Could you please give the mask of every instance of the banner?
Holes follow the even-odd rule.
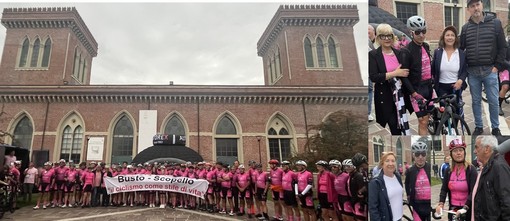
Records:
[[[105,183],[108,194],[111,194],[123,192],[144,191],[167,191],[193,195],[204,199],[208,186],[208,182],[207,180],[182,177],[175,177],[167,175],[152,175],[140,174],[138,175],[120,175],[113,177],[105,177]]]

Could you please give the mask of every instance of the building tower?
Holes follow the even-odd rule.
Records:
[[[353,27],[359,20],[358,10],[356,5],[282,5],[278,10],[263,34],[257,43],[258,55],[263,58],[265,85],[292,86],[363,86],[360,69],[354,38]]]
[[[1,23],[7,28],[4,49],[0,66],[0,85],[89,85],[92,60],[97,54],[98,45],[82,19],[74,7],[54,8],[8,8],[4,9]]]

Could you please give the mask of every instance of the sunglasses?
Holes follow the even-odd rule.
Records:
[[[413,156],[417,157],[422,156],[422,157],[426,157],[427,153],[425,152],[417,152],[413,154],[415,155]]]
[[[379,35],[378,37],[382,40],[391,40],[395,37],[394,36],[393,34],[388,34],[390,35]]]
[[[420,35],[421,33],[426,34],[427,30],[425,28],[424,30],[420,30],[414,31],[412,32],[416,35]]]

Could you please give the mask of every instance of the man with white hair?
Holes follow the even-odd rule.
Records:
[[[510,166],[504,161],[504,156],[496,152],[495,151],[498,146],[498,142],[496,136],[478,136],[476,139],[474,152],[476,155],[478,160],[481,164],[481,169],[474,187],[472,195],[472,201],[474,206],[471,215],[471,220],[510,220],[510,185],[507,184],[510,182]]]

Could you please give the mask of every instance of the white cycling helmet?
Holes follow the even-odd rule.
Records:
[[[305,167],[307,167],[307,163],[306,162],[302,160],[298,160],[295,164],[296,165],[301,165]]]
[[[330,162],[329,160],[329,165],[332,166],[337,166],[341,167],[342,165],[340,161],[336,160],[331,160]]]
[[[428,149],[427,144],[421,141],[420,141],[413,143],[411,150],[412,148],[412,153],[421,152],[427,152]]]
[[[413,31],[424,30],[427,28],[426,25],[425,19],[420,16],[411,16],[407,21],[407,28]]]
[[[353,166],[352,160],[350,159],[345,159],[342,163],[342,165],[347,166]]]

